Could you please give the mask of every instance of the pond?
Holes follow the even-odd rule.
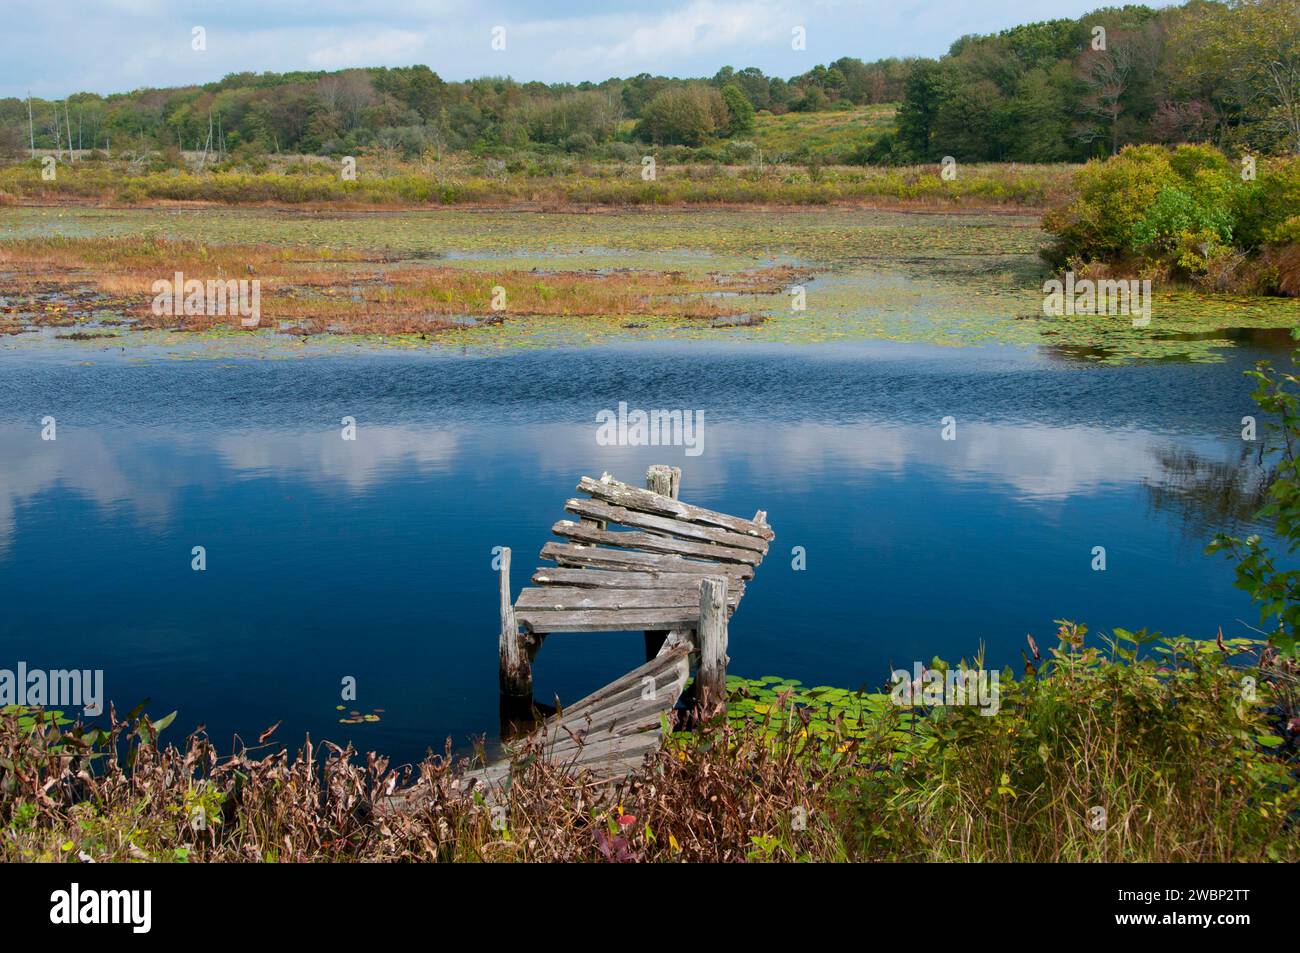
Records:
[[[1099,366],[1036,348],[851,341],[822,345],[665,341],[478,355],[448,351],[332,353],[315,359],[278,361],[235,356],[179,362],[75,345],[4,353],[0,372],[0,667],[104,669],[105,693],[122,711],[147,698],[155,716],[178,709],[172,740],[203,724],[222,751],[282,720],[276,739],[295,746],[308,734],[411,761],[449,737],[459,748],[497,728],[497,599],[492,547],[513,547],[517,592],[582,474],[639,482],[652,462],[683,466],[682,499],[745,516],[766,509],[777,538],[731,624],[731,671],[745,676],[786,675],[813,684],[880,687],[892,668],[986,651],[990,663],[1020,668],[1026,632],[1051,647],[1055,618],[1200,636],[1246,635],[1258,617],[1223,559],[1202,554],[1215,530],[1242,525],[1258,494],[1257,446],[1241,440],[1241,417],[1254,411],[1242,372],[1266,352],[1250,342],[1224,352],[1222,362]],[[640,634],[552,635],[535,669],[538,700],[572,701],[636,664],[643,647]],[[597,441],[597,415],[618,406],[703,412],[703,448],[606,446]],[[341,724],[339,706],[380,717],[360,725]],[[41,440],[43,417],[56,418],[57,440]],[[356,679],[357,700],[340,700],[342,679]],[[205,547],[206,570],[192,570],[193,547]],[[356,440],[343,440],[342,418],[356,419]],[[955,439],[944,440],[942,418],[955,422]],[[1093,569],[1097,546],[1105,547],[1105,570]],[[796,569],[792,549],[802,547],[807,568]]]

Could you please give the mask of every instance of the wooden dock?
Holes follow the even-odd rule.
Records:
[[[490,788],[509,777],[513,761],[526,750],[595,781],[613,781],[632,773],[662,743],[664,721],[671,723],[695,664],[694,706],[708,714],[725,705],[728,623],[774,536],[763,510],[748,520],[684,503],[678,499],[681,471],[656,465],[649,470],[645,489],[615,480],[607,474],[597,479],[583,476],[576,489],[585,497],[567,500],[565,510],[579,519],[561,519],[551,529],[563,541],[546,543],[539,555],[555,565],[539,567],[516,599],[511,598],[509,549],[502,549],[500,567],[500,685],[503,711],[534,713],[532,663],[550,633],[644,631],[645,661],[613,682],[559,711],[539,726],[508,742],[506,757],[464,776],[463,786]]]

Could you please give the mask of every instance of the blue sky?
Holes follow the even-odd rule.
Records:
[[[1103,0],[848,0],[607,0],[601,3],[446,0],[230,0],[214,4],[177,0],[52,0],[42,3],[0,0],[5,32],[0,68],[0,96],[59,98],[82,89],[103,93],[213,81],[230,72],[427,64],[447,80],[506,74],[520,80],[577,81],[650,72],[671,75],[711,75],[722,65],[757,67],[787,77],[847,54],[867,60],[894,55],[938,55],[962,34],[993,32],[1022,22],[1080,15],[1105,4]],[[806,51],[792,50],[790,38],[796,25],[806,29]],[[198,25],[206,30],[206,51],[192,49],[192,29]],[[505,50],[492,50],[492,29],[505,27]]]

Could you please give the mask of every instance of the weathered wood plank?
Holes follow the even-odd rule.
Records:
[[[653,629],[666,629],[696,624],[699,613],[698,607],[665,607],[621,610],[596,609],[590,610],[560,610],[520,609],[515,612],[518,622],[534,633],[603,631],[614,632]]]
[[[686,573],[697,575],[722,575],[728,578],[751,579],[755,570],[752,565],[710,562],[686,559],[679,556],[549,542],[541,549],[540,558],[553,560],[562,566],[580,566],[617,571],[623,570]]]
[[[615,692],[592,703],[566,709],[559,715],[555,716],[541,729],[539,737],[562,736],[577,732],[590,733],[593,727],[614,721],[624,715],[645,709],[655,712],[663,712],[672,708],[684,689],[689,675],[689,664],[683,656],[671,666],[655,673],[642,675],[635,680],[624,684]]]
[[[515,604],[516,609],[568,610],[591,609],[629,609],[679,607],[698,607],[699,593],[697,588],[674,588],[624,589],[549,586],[538,588],[527,588],[522,590]],[[729,604],[734,607],[736,600],[729,591]]]
[[[574,712],[567,712],[550,720],[534,737],[540,741],[588,740],[604,733],[625,733],[641,725],[647,727],[658,726],[661,715],[671,710],[684,689],[690,671],[686,661],[682,660],[679,665],[659,673],[656,679],[645,675],[637,682],[626,686],[617,694]]]
[[[595,609],[630,609],[698,606],[699,594],[688,589],[590,589],[553,586],[523,589],[515,603],[516,609],[568,610]]]
[[[639,531],[619,532],[599,529],[566,520],[559,520],[553,525],[552,532],[560,536],[591,544],[600,544],[655,553],[678,555],[736,563],[741,563],[753,566],[762,561],[762,554],[754,551],[705,543],[698,543]]]
[[[527,651],[519,631],[510,596],[510,579],[511,549],[503,547],[500,554],[500,570],[499,587],[501,626],[499,634],[499,687],[502,694],[513,699],[532,699],[532,673]]]
[[[684,503],[670,497],[615,480],[606,476],[599,480],[583,475],[576,490],[600,500],[629,509],[671,517],[688,522],[701,523],[768,540],[775,538],[771,526]]]
[[[691,577],[684,573],[652,571],[648,572],[601,570],[588,568],[557,568],[539,567],[532,577],[532,582],[539,585],[601,589],[678,589],[692,586]],[[738,575],[732,575],[728,580],[728,592],[738,602],[745,588]]]
[[[662,656],[679,649],[683,649],[689,653],[695,651],[696,636],[693,630],[687,629],[670,630],[663,644],[658,651],[658,655]]]
[[[726,580],[721,578],[706,578],[700,582],[700,618],[698,631],[700,647],[700,661],[697,682],[697,690],[701,708],[708,713],[726,700],[727,633],[726,592]]]
[[[768,543],[760,538],[715,527],[695,524],[672,518],[639,512],[597,500],[571,499],[565,503],[565,510],[584,518],[583,522],[597,529],[596,523],[617,523],[635,529],[647,530],[686,539],[736,548],[752,550],[762,555],[768,552]]]
[[[689,676],[689,653],[693,650],[686,631],[675,631],[659,656],[647,662],[561,711],[526,739],[512,746],[507,758],[467,773],[459,781],[459,791],[479,790],[491,802],[515,769],[513,762],[526,750],[538,751],[548,762],[564,767],[569,773],[598,781],[617,780],[637,769],[662,744],[661,717],[675,706]],[[423,798],[428,796],[427,786],[419,784],[382,800],[384,810],[417,810]],[[647,697],[645,677],[654,678],[653,691]]]
[[[584,707],[596,704],[616,693],[631,684],[640,684],[641,678],[647,675],[658,677],[682,664],[691,650],[690,644],[682,644],[664,652],[656,658],[646,662],[598,690],[571,704],[564,707],[560,717],[566,717],[571,713],[581,711]]]
[[[677,500],[679,496],[681,473],[680,468],[660,464],[650,465],[646,472],[646,489],[654,493]],[[644,655],[647,661],[655,658],[664,643],[667,634],[666,630],[645,630],[644,635]],[[592,499],[591,503],[599,503]],[[601,528],[609,528],[607,524]]]
[[[607,760],[639,754],[643,756],[656,749],[663,743],[656,730],[624,735],[603,737],[588,743],[581,744],[569,743],[554,746],[548,753],[548,760],[558,763],[566,763],[574,767],[583,767]]]
[[[589,725],[560,726],[541,740],[543,750],[563,750],[595,744],[613,738],[659,731],[661,716],[669,709],[648,706],[637,697],[628,701],[617,710],[607,714],[602,712],[592,717]]]

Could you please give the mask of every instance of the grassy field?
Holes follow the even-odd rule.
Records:
[[[845,155],[858,146],[874,140],[886,133],[895,131],[897,104],[890,103],[857,107],[850,110],[832,110],[817,112],[790,112],[777,117],[765,111],[757,114],[752,139],[773,162],[804,152],[825,155]]]

